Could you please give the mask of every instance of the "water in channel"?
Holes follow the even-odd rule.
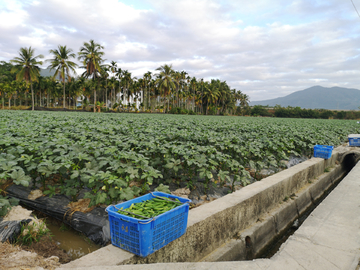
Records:
[[[80,233],[77,232],[71,228],[67,226],[62,225],[55,221],[47,222],[47,226],[50,230],[52,235],[52,239],[58,244],[60,248],[64,250],[71,256],[73,260],[79,258],[100,248],[100,246],[95,244],[90,240]]]

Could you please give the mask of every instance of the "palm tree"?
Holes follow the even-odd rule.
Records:
[[[241,93],[239,95],[240,104],[242,108],[242,110],[243,112],[245,108],[249,106],[249,101],[250,103],[249,96],[247,94]]]
[[[110,65],[108,65],[111,72],[112,72],[113,76],[114,76],[114,75],[117,71],[117,63],[113,61],[111,61]]]
[[[102,71],[101,73],[102,79],[105,79],[105,100],[106,110],[108,107],[108,98],[107,93],[108,81],[109,73],[108,73],[111,69],[108,65],[104,65],[103,67],[102,65]]]
[[[157,70],[161,72],[158,74],[158,78],[156,82],[158,85],[160,92],[162,92],[164,97],[170,96],[172,88],[173,89],[175,89],[175,78],[173,77],[174,73],[174,71],[171,64],[170,66],[166,64],[162,66],[161,66],[155,70]],[[168,111],[169,109],[169,97],[168,98]]]
[[[11,70],[12,73],[16,73],[16,80],[20,81],[25,80],[27,84],[30,84],[32,96],[32,110],[34,110],[34,93],[33,89],[32,82],[37,81],[40,74],[40,69],[38,65],[42,65],[44,62],[37,60],[40,58],[44,58],[44,56],[40,54],[41,55],[34,56],[35,50],[31,48],[21,47],[19,53],[21,57],[16,57],[12,60],[9,61],[14,64],[15,64]]]
[[[192,110],[195,111],[195,95],[197,87],[197,82],[195,77],[193,77],[190,82],[190,85],[193,91],[193,103]]]
[[[201,106],[201,114],[203,114],[203,90],[204,84],[203,77],[200,82],[201,86],[201,92],[200,90],[201,94],[200,102]]]
[[[123,75],[125,71],[125,70],[120,69],[122,68],[118,68],[116,72],[116,76],[118,77],[119,81],[119,98],[121,102],[121,87]],[[116,89],[115,92],[115,103],[117,103],[117,98]],[[123,96],[125,97],[124,93],[123,91]],[[125,103],[124,104],[125,106]]]
[[[149,110],[150,108],[150,95],[149,84],[151,80],[151,75],[152,75],[150,71],[148,71],[148,72],[144,74],[143,78],[144,78],[145,87],[147,87],[147,99],[146,99],[148,103],[147,106]],[[145,94],[144,96],[144,101],[145,99]]]
[[[124,103],[125,105],[125,100],[127,97],[128,103],[127,102],[128,110],[129,112],[129,104],[130,106],[129,101],[129,89],[130,85],[132,82],[131,73],[126,70],[125,69],[122,73],[123,77],[122,79],[124,82],[125,87],[124,92]],[[125,90],[126,88],[126,96],[125,94]]]
[[[114,78],[115,74],[116,72],[117,74],[117,63],[115,61],[111,61],[110,66],[109,64],[110,72],[111,70],[113,77],[111,78]],[[115,95],[116,93],[115,88],[112,88],[111,93],[111,105],[113,106],[115,102]],[[113,96],[114,94],[114,98],[112,98]]]
[[[205,98],[206,104],[206,115],[208,114],[208,110],[211,104],[216,105],[215,103],[217,99],[219,96],[219,88],[218,88],[216,80],[211,80],[211,82],[210,84],[206,82],[205,85],[203,95],[204,100]]]
[[[16,81],[11,81],[13,82],[7,82],[5,85],[5,92],[8,99],[8,107],[10,111],[11,105],[11,99],[12,97],[15,93]]]
[[[45,60],[51,64],[47,67],[51,69],[49,70],[53,70],[55,69],[54,77],[56,78],[58,75],[62,81],[63,85],[63,108],[65,108],[65,102],[66,98],[65,91],[65,80],[67,76],[69,82],[71,79],[71,73],[76,73],[75,69],[78,65],[70,60],[68,59],[73,58],[77,57],[76,56],[72,49],[65,46],[58,45],[58,49],[54,50],[50,50],[49,53],[53,55],[53,59]]]
[[[242,93],[240,96],[240,102],[241,106],[245,106],[243,107],[249,106],[249,101],[250,103],[249,96],[246,94]]]
[[[78,60],[82,61],[83,63],[83,67],[87,70],[81,75],[86,78],[90,77],[94,80],[100,77],[101,65],[104,61],[102,58],[104,54],[103,50],[104,48],[103,46],[99,44],[94,42],[94,40],[90,40],[90,42],[84,42],[83,46],[80,48],[80,52],[78,52]],[[96,105],[96,86],[94,89],[94,112],[96,112],[95,103]],[[98,83],[99,85],[99,81],[98,79]]]
[[[111,90],[111,97],[110,99],[111,103],[111,107],[112,109],[115,103],[115,94],[112,94],[116,92],[115,90],[116,84],[117,86],[117,81],[115,77],[111,77],[109,80],[108,84]]]
[[[184,98],[186,97],[187,87],[186,75],[188,74],[187,72],[183,71],[180,72],[180,76],[181,80],[180,83],[182,86],[182,90]]]

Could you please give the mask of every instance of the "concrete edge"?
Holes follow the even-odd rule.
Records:
[[[285,231],[289,229],[295,220],[299,218],[304,213],[314,206],[314,202],[322,196],[326,190],[330,188],[334,184],[344,177],[344,171],[341,165],[337,165],[330,171],[323,174],[309,183],[303,188],[288,198],[284,198],[284,201],[278,205],[278,207],[260,217],[257,222],[250,227],[238,233],[237,238],[231,239],[225,244],[208,255],[204,257],[201,261],[211,262],[218,261],[250,260],[255,258],[265,250],[269,244]],[[311,196],[310,191],[316,196],[316,200]],[[321,189],[325,187],[326,189]]]
[[[107,266],[125,264],[136,264],[170,262],[198,261],[231,239],[238,232],[244,230],[257,221],[259,216],[261,216],[275,208],[284,198],[290,196],[307,185],[308,181],[317,177],[323,173],[325,168],[335,166],[340,152],[342,154],[348,150],[343,148],[341,149],[334,149],[332,157],[327,160],[317,158],[313,158],[288,169],[273,175],[240,190],[194,209],[190,210],[188,221],[187,232],[181,237],[175,240],[166,246],[145,258],[141,258],[123,250],[112,246],[107,246],[96,251],[79,259],[62,266],[62,268],[84,267],[97,265],[102,266]],[[310,192],[303,195],[303,202],[309,196],[316,197],[316,188]]]

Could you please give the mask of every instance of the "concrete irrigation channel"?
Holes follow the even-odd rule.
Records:
[[[356,165],[360,157],[360,149],[353,147],[341,146],[334,149],[331,159],[312,158],[288,169],[263,179],[240,190],[211,202],[190,210],[188,221],[187,232],[182,236],[144,259],[110,245],[60,267],[66,269],[355,269],[359,261],[360,255],[360,198],[356,192],[360,192],[360,163]],[[328,203],[331,207],[324,211],[328,214],[340,207],[342,203],[348,204],[345,210],[333,215],[352,214],[353,218],[343,217],[345,221],[349,219],[350,224],[344,224],[346,230],[355,226],[356,230],[351,235],[337,231],[327,237],[336,240],[341,248],[333,250],[330,246],[326,245],[326,255],[319,255],[322,247],[321,241],[314,243],[311,239],[299,237],[298,231],[304,230],[303,235],[319,226],[325,225],[325,218],[318,223],[306,220],[299,230],[284,243],[277,254],[270,259],[256,259],[272,242],[278,238],[303,214],[307,211],[322,197],[324,193],[341,181],[330,195],[334,194],[339,190],[349,188],[338,195],[336,203]],[[292,258],[297,254],[294,246],[298,246],[300,254],[304,254],[311,249],[312,244],[316,245],[302,264]],[[316,255],[326,261],[322,263],[326,268],[314,268],[314,263],[320,262],[320,259],[311,259]],[[352,198],[352,202],[348,203],[346,198]],[[343,221],[339,216],[339,220],[341,226]],[[345,243],[351,243],[349,248]],[[294,244],[289,246],[289,241]],[[315,210],[324,204],[323,202]]]

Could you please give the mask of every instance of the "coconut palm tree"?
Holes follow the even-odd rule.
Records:
[[[160,92],[162,92],[164,97],[168,96],[167,97],[168,103],[168,111],[169,109],[169,97],[171,93],[171,90],[176,88],[176,82],[174,76],[173,78],[174,72],[174,71],[171,64],[170,66],[166,64],[162,66],[161,66],[155,70],[160,71],[158,75],[158,80],[157,78],[156,82],[159,88]]]
[[[182,90],[184,99],[186,98],[187,94],[186,95],[187,91],[187,83],[186,76],[188,73],[184,71],[182,71],[180,72],[180,76],[181,80],[180,83],[182,87]]]
[[[201,88],[200,93],[201,94],[200,101],[199,103],[201,107],[200,106],[201,110],[201,114],[203,114],[203,96],[204,88],[204,84],[203,77],[200,81]]]
[[[193,90],[193,95],[192,93],[193,99],[192,110],[195,111],[195,96],[198,84],[195,77],[193,77],[190,82],[191,89]]]
[[[40,75],[40,69],[39,65],[43,65],[43,62],[38,60],[40,58],[44,58],[42,54],[35,56],[35,50],[31,48],[21,47],[19,53],[20,57],[16,57],[9,61],[14,65],[11,70],[12,73],[16,73],[16,80],[20,81],[25,80],[27,84],[30,84],[32,96],[32,110],[34,110],[34,94],[32,82],[37,81]]]
[[[113,61],[112,60],[109,66],[109,68],[113,75],[114,76],[117,71],[117,63]]]
[[[117,63],[115,61],[111,61],[111,62],[109,66],[111,72],[113,76],[112,78],[114,78],[114,77],[117,72]],[[111,105],[113,106],[115,102],[115,96],[116,92],[114,88],[112,88],[111,92],[111,96],[110,101],[111,99]],[[114,85],[113,82],[112,85]]]
[[[108,107],[108,98],[107,93],[108,81],[109,73],[108,73],[111,69],[108,65],[104,65],[103,67],[102,65],[102,69],[101,74],[103,80],[104,78],[105,82],[105,103],[107,109]]]
[[[99,81],[101,69],[101,64],[106,60],[102,58],[104,54],[103,50],[104,48],[103,46],[99,44],[94,42],[94,40],[90,40],[90,42],[84,42],[83,46],[80,48],[80,52],[78,52],[78,60],[83,62],[83,68],[85,68],[86,69],[82,76],[87,78],[91,76],[94,81],[97,79],[97,84],[99,84]],[[94,90],[94,112],[96,112],[95,103],[96,105],[96,93],[97,87],[95,87]]]
[[[123,70],[120,68],[118,68],[116,72],[116,76],[118,77],[119,81],[119,99],[121,102],[121,86],[123,82],[123,77],[125,70]],[[117,98],[116,89],[115,92],[115,103],[117,103]],[[123,97],[125,97],[125,93],[123,89]],[[125,106],[125,103],[124,104]]]
[[[55,78],[59,76],[60,80],[62,80],[63,86],[63,108],[65,108],[65,103],[66,98],[65,91],[65,81],[66,77],[70,82],[72,73],[76,74],[75,68],[79,66],[78,65],[69,59],[77,57],[76,56],[76,55],[71,48],[67,48],[67,46],[58,45],[58,49],[54,50],[50,50],[49,53],[52,54],[53,58],[45,61],[50,62],[50,65],[47,67],[51,70],[55,70],[54,76]]]
[[[115,77],[111,77],[108,82],[108,84],[111,90],[111,97],[110,99],[111,103],[111,107],[112,109],[115,103],[115,93],[114,95],[115,91],[116,93],[115,88],[117,84],[117,81]]]
[[[245,107],[248,106],[249,106],[249,101],[250,103],[249,96],[247,94],[241,93],[240,98],[240,102],[241,106]]]
[[[218,82],[215,80],[211,80],[211,82],[210,84],[206,82],[204,86],[205,86],[204,89],[203,96],[206,102],[206,115],[208,114],[208,110],[211,104],[212,105],[216,105],[215,102],[216,102],[218,98],[220,93],[218,85]]]
[[[151,79],[151,75],[153,74],[149,71],[146,73],[145,73],[143,77],[145,85],[147,95],[147,99],[145,99],[145,93],[143,99],[146,100],[147,100],[147,109],[150,109],[150,91],[149,86]]]
[[[125,69],[122,73],[122,80],[124,83],[124,88],[125,86],[123,97],[124,95],[124,104],[126,104],[126,97],[128,101],[127,105],[128,107],[128,112],[130,107],[129,100],[129,89],[130,85],[132,82],[131,73],[126,70]],[[126,96],[125,93],[125,88],[126,90]]]

